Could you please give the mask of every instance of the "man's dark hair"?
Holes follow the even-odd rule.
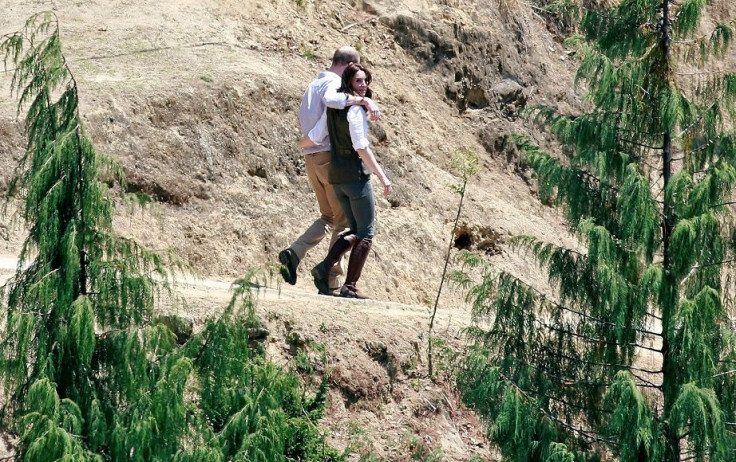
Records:
[[[345,46],[346,47],[341,47],[336,50],[333,56],[332,65],[337,66],[345,65],[351,63],[358,63],[360,60],[360,55],[358,51],[354,48]]]
[[[368,86],[365,96],[371,99],[372,95],[372,91],[370,88],[370,84],[372,81],[372,76],[369,70],[360,64],[350,63],[343,72],[342,77],[342,83],[340,88],[338,91],[346,93],[352,93],[353,91],[350,84],[353,78],[359,71],[363,71],[366,76],[366,83]]]

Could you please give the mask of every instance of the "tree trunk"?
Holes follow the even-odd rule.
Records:
[[[663,414],[666,424],[665,435],[667,441],[665,455],[665,460],[671,462],[680,462],[679,437],[667,423],[678,392],[677,367],[671,356],[670,340],[674,333],[673,319],[677,305],[677,283],[675,275],[671,271],[670,241],[673,227],[672,207],[665,192],[663,211],[662,232],[663,246],[664,291],[661,300],[662,318],[662,328],[663,384],[662,388],[664,405]],[[669,61],[671,40],[669,6],[668,0],[663,0],[661,5],[662,13],[662,20],[660,24],[659,45],[662,55],[663,63],[663,91],[668,87],[671,70]],[[672,174],[672,150],[671,127],[664,125],[670,121],[663,121],[663,132],[662,160],[664,191],[666,191]],[[665,90],[664,95],[670,95]]]

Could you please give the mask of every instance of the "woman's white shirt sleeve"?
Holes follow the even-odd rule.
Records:
[[[368,121],[365,111],[362,106],[358,105],[350,107],[347,115],[347,119],[349,123],[350,134],[353,147],[355,150],[368,148],[369,144],[368,137]]]

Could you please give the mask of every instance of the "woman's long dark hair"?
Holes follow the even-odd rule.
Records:
[[[342,77],[342,83],[340,88],[338,91],[346,93],[352,93],[353,91],[351,84],[352,79],[359,71],[363,71],[366,76],[366,82],[368,86],[365,96],[371,99],[372,95],[372,91],[370,88],[370,84],[372,80],[372,76],[369,70],[360,64],[350,63],[343,72]]]

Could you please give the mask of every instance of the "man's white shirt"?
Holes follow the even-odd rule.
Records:
[[[333,72],[326,70],[320,73],[317,78],[308,85],[301,102],[299,112],[299,120],[303,136],[307,136],[316,126],[318,131],[323,131],[325,135],[318,139],[310,138],[318,145],[303,149],[304,154],[327,151],[331,149],[326,126],[326,108],[345,109],[348,94],[338,92],[341,85],[341,77]]]

